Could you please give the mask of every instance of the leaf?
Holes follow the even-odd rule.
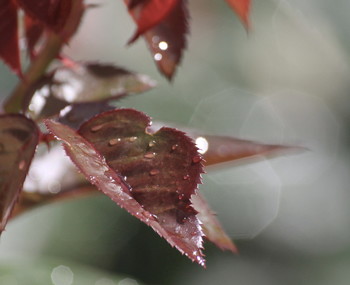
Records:
[[[129,9],[129,13],[131,14],[137,25],[137,30],[129,41],[130,44],[135,41],[138,37],[164,20],[170,12],[174,9],[175,5],[180,1],[178,0],[124,0]]]
[[[98,101],[100,102],[95,102],[77,103],[69,105],[60,112],[59,121],[65,125],[77,130],[83,123],[93,117],[93,116],[106,111],[116,109],[115,107],[110,105],[105,101]]]
[[[46,28],[62,36],[66,40],[72,36],[75,32],[80,22],[84,9],[83,1],[81,0],[16,0],[17,3],[32,20],[40,22]]]
[[[18,42],[18,35],[17,12],[17,8],[12,0],[0,0],[0,53],[0,57],[17,75],[21,76],[21,69],[20,56]]]
[[[203,154],[205,166],[214,165],[221,163],[229,162],[245,158],[261,155],[267,156],[268,155],[274,155],[288,151],[305,150],[304,148],[291,146],[275,145],[262,144],[260,143],[247,140],[243,140],[231,137],[220,136],[204,135],[194,135],[198,149]]]
[[[20,193],[39,139],[39,131],[34,122],[21,115],[0,115],[0,199],[0,210],[1,216],[0,231],[4,230],[5,226]]]
[[[235,253],[239,253],[236,247],[228,236],[223,229],[214,212],[210,208],[207,202],[202,195],[198,194],[191,197],[191,201],[194,208],[198,213],[198,217],[202,224],[203,231],[207,239],[208,239],[221,249],[224,250],[229,250]]]
[[[243,24],[245,25],[246,29],[249,29],[250,27],[249,14],[250,12],[251,0],[226,0],[226,1],[229,5],[236,13],[240,18]]]
[[[60,67],[55,70],[52,80],[53,87],[51,91],[55,97],[62,100],[70,103],[77,102],[81,103],[108,99],[118,98],[127,94],[132,93],[144,92],[155,86],[155,82],[147,76],[134,73],[110,64],[104,64],[85,62],[87,63],[77,63],[73,65]]]
[[[173,129],[164,128],[152,135],[144,132],[150,122],[148,117],[141,113],[130,109],[121,109],[106,112],[89,120],[79,130],[80,135],[68,127],[50,120],[46,120],[46,124],[49,130],[63,142],[67,153],[86,177],[103,192],[120,206],[151,227],[182,253],[186,255],[192,260],[204,266],[205,262],[201,251],[202,245],[202,233],[200,223],[190,203],[190,198],[195,192],[202,170],[201,162],[197,160],[197,153],[194,144],[183,133]]]
[[[186,36],[189,31],[187,20],[188,21],[187,0],[179,0],[167,15],[156,25],[146,31],[142,34],[144,37],[150,51],[157,66],[161,73],[171,80],[177,67],[181,60],[183,52],[187,44]],[[137,19],[136,15],[133,17]]]
[[[28,53],[29,53],[32,59],[35,55],[35,47],[38,41],[42,35],[44,31],[44,30],[43,26],[26,15],[25,16],[24,21],[25,25],[25,29],[27,44]]]

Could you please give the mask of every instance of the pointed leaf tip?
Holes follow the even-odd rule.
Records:
[[[228,4],[235,12],[239,17],[247,30],[251,29],[250,28],[250,23],[249,16],[250,14],[251,0],[226,0],[226,1]]]

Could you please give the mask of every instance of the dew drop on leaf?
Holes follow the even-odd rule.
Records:
[[[91,132],[97,132],[102,129],[103,125],[97,125],[92,127],[91,127],[90,131],[91,129]]]
[[[160,173],[161,172],[157,169],[153,169],[148,173],[152,176],[154,176]]]
[[[184,180],[188,180],[190,177],[188,174],[183,177]]]
[[[116,139],[111,139],[108,143],[109,146],[113,146],[117,144],[119,141],[120,143],[120,138]]]
[[[144,156],[144,158],[150,159],[154,158],[156,154],[152,152],[148,152],[150,153],[146,153]]]

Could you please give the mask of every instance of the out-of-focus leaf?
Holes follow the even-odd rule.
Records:
[[[74,33],[79,25],[84,9],[83,1],[81,0],[15,0],[18,4],[30,18],[41,23],[45,28],[49,29],[58,34],[59,34],[66,40]]]
[[[161,73],[171,80],[177,67],[181,60],[183,52],[187,45],[186,36],[188,33],[188,21],[187,0],[178,0],[168,14],[156,25],[144,32],[143,35],[154,60]]]
[[[206,166],[213,165],[221,163],[233,161],[241,159],[260,155],[267,156],[279,154],[294,150],[302,150],[302,148],[279,145],[273,145],[263,144],[246,140],[243,140],[231,137],[224,137],[218,136],[207,135],[203,136],[197,136],[196,141],[197,146],[200,150],[203,155],[205,162]]]
[[[79,102],[89,102],[93,101],[118,98],[127,94],[132,93],[144,92],[155,86],[155,82],[147,76],[134,73],[112,65],[93,63],[86,62],[88,63],[77,63],[74,65],[60,67],[55,70],[52,79],[52,94],[57,98],[70,103]]]
[[[91,118],[95,115],[109,110],[116,109],[114,106],[109,105],[109,103],[105,101],[98,101],[100,102],[95,102],[77,103],[70,105],[63,109],[60,113],[59,122],[60,122],[74,129],[78,129],[83,123]]]
[[[190,259],[204,266],[205,262],[201,251],[202,245],[202,233],[200,223],[196,216],[196,213],[190,204],[190,198],[195,192],[202,168],[195,146],[192,141],[182,133],[173,129],[163,128],[158,132],[152,135],[144,132],[150,122],[148,117],[138,111],[127,109],[120,109],[106,112],[89,120],[79,129],[80,135],[68,127],[50,120],[46,120],[46,124],[49,130],[63,142],[67,153],[90,182],[96,186],[120,206],[151,227],[182,253],[187,255]]]
[[[42,35],[44,31],[43,26],[36,21],[26,15],[25,16],[24,21],[25,25],[25,29],[26,37],[28,52],[32,58],[35,56],[35,47],[38,41]]]
[[[223,250],[229,250],[237,254],[237,249],[231,240],[227,235],[223,229],[214,212],[210,208],[207,202],[201,194],[192,196],[191,201],[194,208],[198,213],[197,215],[199,219],[202,223],[202,226],[205,237],[215,244],[217,246]]]
[[[171,11],[180,0],[124,0],[129,9],[129,13],[131,14],[137,25],[137,30],[133,36],[129,41],[130,44],[135,41],[138,37],[164,20]]]
[[[18,40],[18,35],[17,28],[18,30],[17,19],[17,9],[13,0],[0,0],[0,53],[0,57],[17,75],[21,75],[21,67],[19,51]]]
[[[0,198],[0,231],[3,231],[6,225],[8,219],[21,191],[24,180],[26,176],[39,139],[39,131],[34,122],[21,115],[1,115],[0,118]]]
[[[251,0],[225,0],[236,13],[240,18],[243,24],[245,25],[246,29],[249,29],[250,25],[249,16],[250,12]]]

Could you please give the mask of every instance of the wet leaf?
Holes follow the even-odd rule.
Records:
[[[223,250],[229,250],[235,253],[238,252],[236,247],[228,236],[223,229],[214,212],[210,208],[207,202],[202,195],[199,194],[192,196],[191,201],[194,208],[198,213],[198,217],[202,224],[203,231],[206,238],[212,242],[217,246]]]
[[[251,0],[225,0],[236,13],[240,18],[243,24],[245,25],[246,29],[249,29],[250,25],[249,16],[250,10]]]
[[[178,0],[174,5],[169,13],[156,25],[146,31],[142,34],[146,42],[156,64],[161,73],[171,80],[177,67],[181,60],[183,52],[186,47],[187,43],[186,37],[189,31],[188,24],[188,19],[189,17],[187,9],[187,0]],[[137,19],[137,14],[132,16]]]
[[[90,182],[95,185],[115,202],[137,218],[149,225],[172,245],[192,260],[204,266],[204,259],[201,251],[202,245],[202,233],[200,223],[196,216],[196,211],[191,207],[190,198],[195,192],[202,170],[201,162],[193,159],[197,155],[195,144],[181,132],[173,129],[163,128],[155,134],[150,134],[145,131],[150,122],[148,117],[141,113],[130,109],[120,109],[106,112],[89,120],[79,130],[80,136],[67,126],[46,119],[46,124],[50,131],[64,142],[65,148],[67,153]]]
[[[18,35],[17,28],[18,30],[17,19],[17,8],[12,0],[0,0],[0,53],[0,57],[17,75],[21,75],[21,67],[19,50],[18,41]]]
[[[21,191],[24,180],[26,176],[38,142],[39,136],[39,131],[34,122],[21,115],[1,115],[0,118],[0,198],[0,208],[1,218],[0,231],[3,231],[6,225],[8,219]]]
[[[138,37],[164,20],[167,16],[172,10],[179,1],[180,0],[124,0],[129,9],[129,13],[131,14],[137,25],[137,30],[133,36],[129,41],[130,44],[135,41]]]

